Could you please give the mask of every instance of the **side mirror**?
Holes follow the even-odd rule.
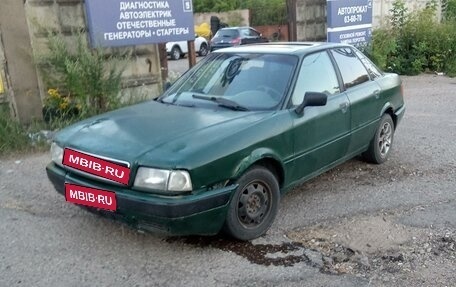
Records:
[[[303,102],[295,109],[295,112],[299,115],[303,114],[304,108],[308,106],[322,106],[326,105],[327,101],[327,96],[325,93],[315,92],[306,92],[304,96]]]
[[[172,84],[168,81],[164,84],[164,91],[166,91],[170,88]]]

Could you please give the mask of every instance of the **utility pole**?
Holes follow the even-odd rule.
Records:
[[[288,29],[288,37],[289,41],[297,41],[297,33],[296,28],[297,30],[297,25],[296,20],[297,22],[296,15],[297,4],[296,1],[298,0],[286,0],[287,9]]]

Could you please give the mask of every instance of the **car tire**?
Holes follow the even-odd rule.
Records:
[[[366,161],[377,164],[381,164],[387,160],[391,150],[393,142],[394,136],[394,122],[389,114],[385,114],[381,117],[379,125],[371,142],[367,151],[363,153],[363,156]]]
[[[208,45],[206,43],[202,43],[198,52],[198,55],[201,56],[206,56],[208,53]]]
[[[224,227],[224,231],[229,235],[240,240],[252,240],[266,233],[272,224],[276,216],[278,210],[280,198],[280,189],[277,179],[272,172],[262,166],[254,166],[247,171],[236,182],[238,186],[230,202]]]
[[[178,46],[174,46],[171,51],[170,56],[172,60],[179,60],[181,57],[181,51],[179,47]]]

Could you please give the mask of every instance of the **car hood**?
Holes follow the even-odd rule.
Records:
[[[175,106],[151,101],[94,117],[71,126],[61,131],[56,137],[56,141],[63,146],[94,154],[130,162],[144,162],[144,157],[157,159],[160,154],[179,160],[174,155],[185,149],[188,153],[190,145],[192,151],[204,149],[207,145],[222,142],[224,138],[231,136],[240,130],[248,127],[259,121],[272,112],[244,112],[221,109],[215,109]]]

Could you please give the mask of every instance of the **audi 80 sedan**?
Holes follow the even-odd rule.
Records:
[[[317,43],[270,43],[222,49],[211,54],[187,72],[157,99],[86,119],[62,130],[55,137],[51,147],[52,160],[46,168],[48,177],[58,192],[65,196],[66,201],[83,206],[92,211],[110,215],[143,230],[164,231],[171,235],[214,234],[223,231],[237,239],[248,240],[261,236],[269,229],[277,213],[281,196],[293,187],[330,169],[358,155],[362,155],[367,161],[379,164],[386,161],[391,151],[395,131],[405,111],[400,78],[395,74],[382,72],[356,48],[343,44]]]

